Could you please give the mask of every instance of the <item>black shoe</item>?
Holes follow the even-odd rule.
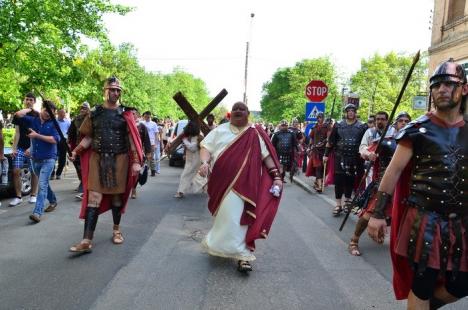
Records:
[[[56,178],[54,179],[59,180],[61,179],[61,175],[56,175]]]
[[[155,170],[151,170],[151,175],[153,178],[156,174],[156,171]]]
[[[54,180],[55,178],[55,174],[53,174],[50,176],[50,180]]]

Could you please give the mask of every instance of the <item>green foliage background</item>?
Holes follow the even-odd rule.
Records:
[[[0,109],[6,112],[12,112],[21,108],[23,95],[30,91],[39,92],[72,112],[76,112],[83,101],[88,101],[92,105],[103,103],[102,88],[104,80],[108,77],[114,75],[120,79],[124,86],[122,101],[125,105],[133,106],[143,111],[149,110],[159,117],[169,116],[175,118],[183,117],[183,113],[171,98],[178,91],[182,91],[189,100],[200,111],[209,101],[208,91],[204,82],[190,74],[177,69],[168,74],[147,72],[138,62],[135,48],[130,44],[123,44],[117,47],[110,44],[103,21],[103,15],[111,13],[124,15],[132,9],[129,7],[112,4],[110,0],[25,0],[23,1],[0,1]],[[91,49],[83,42],[83,38],[91,39],[98,43],[97,49]]]
[[[313,59],[308,59],[297,63],[292,67],[278,69],[273,75],[272,79],[263,85],[263,96],[261,101],[262,113],[262,118],[270,122],[276,123],[283,119],[290,120],[295,117],[303,122],[305,115],[305,105],[307,101],[305,94],[305,88],[310,80],[322,80],[329,86],[329,94],[326,100],[326,116],[330,115],[334,99],[336,100],[333,118],[340,118],[343,100],[336,67],[327,56]],[[381,110],[390,112],[393,107],[402,86],[404,80],[413,60],[413,55],[398,54],[393,51],[383,56],[376,54],[369,58],[361,60],[361,68],[350,79],[350,83],[347,88],[360,97],[360,108],[358,112],[361,119],[367,119],[368,113],[373,114]],[[407,111],[413,118],[425,112],[412,109],[412,101],[414,96],[424,94],[427,87],[427,53],[423,53],[421,59],[417,65],[397,111]]]

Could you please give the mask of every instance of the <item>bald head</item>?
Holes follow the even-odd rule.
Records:
[[[236,102],[233,106],[231,112],[231,117],[230,121],[232,125],[239,127],[243,127],[247,125],[248,123],[248,118],[250,113],[248,108],[246,104],[242,102]]]

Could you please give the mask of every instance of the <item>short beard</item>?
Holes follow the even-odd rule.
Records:
[[[434,102],[434,104],[437,110],[442,111],[448,111],[453,109],[458,106],[458,102],[454,102],[451,98],[447,104],[442,104]]]

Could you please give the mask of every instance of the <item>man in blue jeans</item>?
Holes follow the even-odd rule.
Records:
[[[35,223],[39,223],[44,212],[51,212],[57,207],[57,199],[49,184],[49,179],[54,168],[57,155],[57,144],[60,140],[59,135],[47,110],[43,108],[37,117],[26,115],[32,110],[28,108],[19,111],[15,114],[21,124],[29,128],[29,132],[27,136],[31,139],[31,154],[34,173],[39,177],[39,188],[36,203],[33,212],[29,217]],[[57,109],[51,101],[45,100],[43,105],[48,104],[53,112]],[[50,203],[46,210],[44,210],[44,203],[46,198]]]

